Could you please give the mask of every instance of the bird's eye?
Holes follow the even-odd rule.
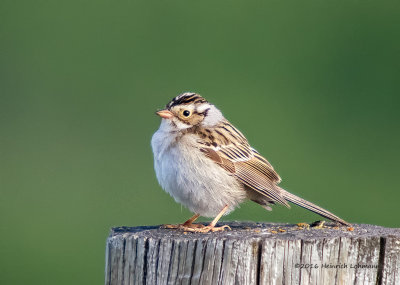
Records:
[[[191,114],[189,110],[185,110],[184,112],[183,110],[183,115],[186,117],[190,116],[190,114]]]

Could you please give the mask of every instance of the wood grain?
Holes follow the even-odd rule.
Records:
[[[158,226],[150,227],[125,227],[113,228],[107,241],[105,285],[125,284],[400,284],[400,230],[370,225],[354,225],[354,231],[349,231],[346,227],[334,228],[332,224],[322,229],[301,229],[295,225],[255,223],[230,223],[231,231],[204,234],[188,233],[172,229],[163,229]]]

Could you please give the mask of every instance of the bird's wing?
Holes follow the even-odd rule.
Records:
[[[269,198],[273,201],[284,205],[290,207],[286,200],[282,195],[280,189],[277,185],[281,179],[269,162],[250,146],[247,141],[241,133],[235,129],[233,130],[228,128],[234,128],[231,124],[217,128],[211,132],[209,136],[200,136],[199,142],[200,150],[206,154],[211,159],[251,189],[260,193]],[[231,135],[237,136],[230,139]],[[225,139],[220,139],[222,135]]]

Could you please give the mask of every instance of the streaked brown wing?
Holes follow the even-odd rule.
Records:
[[[209,157],[251,189],[255,190],[273,201],[284,205],[289,206],[276,185],[281,181],[280,177],[275,171],[269,162],[250,146],[247,140],[242,133],[225,119],[216,126],[212,128],[201,128],[195,127],[189,130],[191,133],[195,133],[198,137],[199,148]]]
[[[253,165],[253,167],[257,169],[265,175],[273,182],[278,185],[281,181],[280,177],[269,162],[257,152],[254,153],[254,158],[250,161],[248,161],[248,163]]]
[[[226,170],[236,177],[244,184],[250,188],[264,195],[273,201],[284,205],[290,207],[281,194],[279,189],[275,185],[281,181],[279,176],[268,162],[266,163],[264,158],[254,151],[249,146],[246,152],[241,148],[247,148],[247,146],[228,146],[224,145],[217,148],[207,147],[200,148],[206,155]]]

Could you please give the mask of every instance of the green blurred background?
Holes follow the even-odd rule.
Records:
[[[283,178],[283,187],[332,211],[350,222],[376,224],[398,228],[400,136],[399,131],[400,83],[400,8],[398,2],[372,1],[284,1],[91,1],[3,1],[0,8],[0,284],[103,284],[105,243],[110,227],[148,225],[182,222],[192,214],[176,203],[159,187],[154,174],[150,139],[161,121],[153,113],[182,91],[197,91],[218,107],[248,137],[252,145],[268,158]],[[295,223],[318,220],[318,216],[295,206],[290,210],[277,206],[269,213],[256,204],[247,203],[223,220],[245,220]]]

